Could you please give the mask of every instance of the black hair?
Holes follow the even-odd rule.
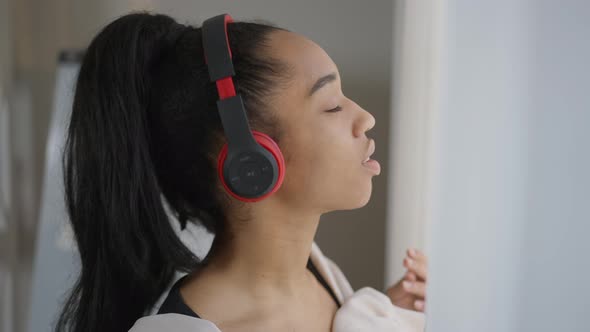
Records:
[[[146,314],[172,280],[175,271],[190,272],[203,262],[178,239],[165,208],[167,204],[184,229],[187,221],[202,223],[207,230],[215,234],[223,234],[226,222],[226,195],[220,194],[216,170],[216,157],[223,143],[223,132],[216,104],[218,97],[215,84],[210,82],[203,54],[200,28],[178,23],[169,16],[142,12],[128,14],[111,22],[92,40],[84,55],[75,89],[75,94],[63,158],[66,208],[74,233],[81,260],[81,272],[64,305],[56,325],[56,331],[127,331],[137,319]],[[269,33],[281,28],[259,23],[238,22],[228,25],[228,35],[236,72],[235,81],[237,92],[242,95],[251,127],[266,133],[280,143],[280,131],[272,111],[265,101],[288,83],[290,69],[286,64],[267,55]]]

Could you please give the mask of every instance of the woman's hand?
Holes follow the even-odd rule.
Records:
[[[386,292],[394,305],[407,309],[424,312],[425,307],[426,289],[426,285],[428,270],[428,266],[427,257],[421,252],[415,249],[408,249],[407,254],[403,262],[404,266],[408,269],[404,277],[394,285],[388,288]]]

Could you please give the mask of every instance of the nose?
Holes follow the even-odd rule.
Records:
[[[355,137],[359,137],[363,135],[364,135],[364,133],[370,130],[374,127],[376,122],[374,117],[372,114],[365,110],[361,107],[355,104],[359,111],[359,115],[356,128],[355,129],[355,134],[354,132]]]

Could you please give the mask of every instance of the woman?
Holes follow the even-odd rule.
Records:
[[[90,43],[80,69],[64,157],[66,201],[82,260],[82,271],[58,321],[57,330],[86,331],[126,331],[136,323],[132,331],[179,330],[185,322],[191,331],[260,331],[279,330],[328,331],[335,328],[335,317],[342,311],[342,322],[355,316],[355,304],[368,300],[354,292],[336,265],[321,254],[313,240],[322,213],[363,207],[371,197],[372,177],[380,173],[377,162],[364,163],[374,150],[374,142],[364,134],[376,124],[372,115],[342,94],[337,67],[320,47],[304,37],[276,27],[252,23],[227,24],[227,38],[233,58],[235,90],[242,97],[251,129],[265,134],[279,146],[284,158],[284,181],[265,199],[245,202],[229,192],[217,172],[218,155],[226,141],[217,105],[219,95],[209,74],[204,55],[202,29],[178,24],[168,16],[137,13],[124,16],[107,25]],[[405,278],[415,286],[404,288],[401,281],[388,290],[389,298],[374,290],[368,298],[376,300],[398,320],[423,310],[427,258],[416,252]],[[200,223],[216,236],[209,254],[201,261],[182,243],[168,220],[168,207],[184,228],[187,222]],[[143,318],[162,296],[167,298],[156,316]],[[176,271],[189,273],[165,293]]]

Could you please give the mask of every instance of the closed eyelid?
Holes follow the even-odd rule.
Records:
[[[335,107],[326,111],[327,112],[332,112],[330,113],[338,112],[342,110],[342,106],[340,105],[339,105]]]

